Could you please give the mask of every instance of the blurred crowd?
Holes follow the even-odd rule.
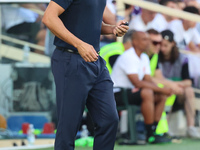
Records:
[[[198,65],[196,65],[200,63],[200,23],[183,19],[178,18],[155,12],[135,6],[125,5],[125,15],[124,19],[128,21],[130,30],[133,30],[147,32],[147,30],[153,29],[160,33],[165,30],[169,30],[174,34],[173,39],[180,51],[184,53],[191,52],[195,54],[196,56],[189,54],[187,55],[188,63],[189,75],[192,80],[193,78],[193,85],[199,89],[199,83],[200,69],[198,69]],[[145,0],[147,1],[166,6],[175,9],[177,9],[197,15],[199,15],[200,4],[199,1],[195,0]],[[116,5],[115,1],[109,0],[107,2],[107,6],[105,10],[103,20],[107,23],[113,24],[114,21],[115,23],[122,18],[122,16],[118,16],[116,12]],[[116,41],[116,36],[102,36],[100,44],[101,48],[102,47],[108,44]],[[160,46],[160,43],[155,43],[153,44]]]
[[[195,118],[196,114],[195,103],[195,94],[193,90],[193,87],[199,88],[200,74],[200,70],[198,66],[200,63],[200,32],[199,23],[159,13],[138,7],[137,6],[125,5],[125,17],[117,16],[116,1],[108,0],[106,10],[104,13],[103,20],[107,23],[115,23],[122,18],[129,22],[129,30],[123,39],[123,42],[116,42],[116,36],[102,36],[101,41],[101,52],[100,54],[105,60],[112,79],[114,83],[114,88],[120,88],[127,89],[128,103],[131,104],[141,106],[141,112],[144,118],[144,122],[146,131],[146,141],[149,143],[165,143],[170,141],[171,139],[165,135],[160,135],[165,125],[160,123],[166,110],[166,104],[170,109],[166,112],[176,112],[179,110],[184,110],[186,117],[187,125],[186,134],[190,137],[200,139],[200,133],[195,126]],[[154,3],[194,14],[199,15],[200,3],[195,0],[145,0]],[[117,106],[121,105],[120,99],[123,94],[123,90],[116,90],[115,95]],[[177,135],[173,131],[167,130],[168,133],[171,137]],[[127,132],[123,130],[122,137]],[[192,52],[189,54],[185,54],[185,52]]]
[[[182,19],[179,19],[175,17],[162,14],[151,11],[137,7],[138,6],[125,5],[125,19],[130,22],[130,26],[129,24],[130,29],[133,29],[139,31],[146,31],[149,29],[154,29],[160,32],[167,29],[171,30],[174,33],[175,37],[175,42],[177,43],[178,47],[185,50],[189,50],[195,52],[200,52],[199,45],[199,25],[200,24],[195,22]],[[165,6],[175,9],[183,10],[184,11],[199,15],[199,9],[200,5],[198,1],[196,0],[145,0],[152,2]],[[121,19],[121,17],[117,15],[116,10],[115,1],[109,0],[107,2],[107,6],[104,17],[104,21],[110,23],[116,22],[117,20]],[[114,41],[116,40],[114,39],[108,38],[103,38],[102,41],[106,41],[108,43],[113,40]],[[108,17],[113,16],[110,18]]]

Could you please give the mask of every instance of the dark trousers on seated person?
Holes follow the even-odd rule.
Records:
[[[140,106],[142,103],[141,90],[138,91],[134,93],[132,93],[132,89],[127,89],[128,103],[132,105],[135,105]],[[154,134],[156,127],[158,124],[158,122],[154,122],[153,124],[146,124],[145,127],[146,125],[147,135],[148,137]],[[115,98],[117,106],[123,106],[124,104],[124,103],[122,99],[122,91],[117,92],[115,94]]]
[[[132,105],[135,105],[140,106],[142,102],[141,94],[141,90],[138,91],[134,93],[132,93],[132,89],[127,89],[128,103]],[[125,105],[122,99],[122,91],[117,92],[115,94],[115,98],[117,106],[121,106]]]

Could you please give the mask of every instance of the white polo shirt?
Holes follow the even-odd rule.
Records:
[[[152,28],[152,22],[150,22],[146,25],[142,19],[141,17],[141,13],[140,15],[138,15],[130,21],[129,28],[131,31],[133,29],[139,31],[143,31],[144,32],[151,28]]]
[[[185,49],[187,46],[191,41],[195,43],[193,44],[200,44],[200,35],[197,29],[198,28],[191,28],[186,31],[185,30],[182,24],[182,21],[178,20],[175,20],[171,22],[168,27],[170,31],[171,30],[174,34],[174,38],[179,48],[181,48]]]
[[[142,53],[140,57],[137,55],[133,47],[124,52],[123,54],[119,56],[114,65],[113,68],[112,72],[111,77],[114,83],[114,87],[133,88],[134,88],[134,86],[128,78],[127,74],[128,75],[133,74],[138,74],[139,80],[143,80],[143,79],[146,74],[149,75],[151,74],[150,67],[149,57],[144,53]]]
[[[107,0],[106,6],[107,6],[110,11],[114,14],[116,14],[116,7],[112,2],[112,0]]]
[[[151,28],[152,28],[159,32],[163,32],[162,31],[167,29],[169,23],[168,23],[162,14],[158,13],[157,13],[155,17],[151,23]]]

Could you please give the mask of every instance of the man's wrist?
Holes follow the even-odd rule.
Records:
[[[112,34],[115,35],[116,35],[115,29],[116,25],[111,25],[112,30]]]
[[[75,41],[73,45],[76,49],[77,48],[82,44],[80,43],[84,42],[79,39]]]

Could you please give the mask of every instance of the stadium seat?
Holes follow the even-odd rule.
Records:
[[[53,134],[55,129],[55,127],[54,123],[45,123],[43,128],[43,132],[41,133],[46,134]]]
[[[17,131],[21,130],[23,122],[24,123],[28,123],[33,124],[35,129],[42,129],[45,123],[49,122],[47,118],[45,116],[39,115],[40,116],[36,115],[13,115],[7,118],[7,125],[9,130],[19,132]]]
[[[119,111],[123,110],[127,110],[128,112],[128,127],[130,135],[130,139],[129,143],[137,143],[137,137],[136,120],[136,114],[140,109],[140,107],[135,105],[130,105],[128,101],[127,90],[128,89],[122,88],[114,88],[114,94],[116,90],[117,91],[121,91],[122,93],[121,99],[122,105],[118,106],[117,105],[117,110]]]
[[[29,127],[29,123],[23,123],[22,126],[22,132],[23,134],[27,134]]]

